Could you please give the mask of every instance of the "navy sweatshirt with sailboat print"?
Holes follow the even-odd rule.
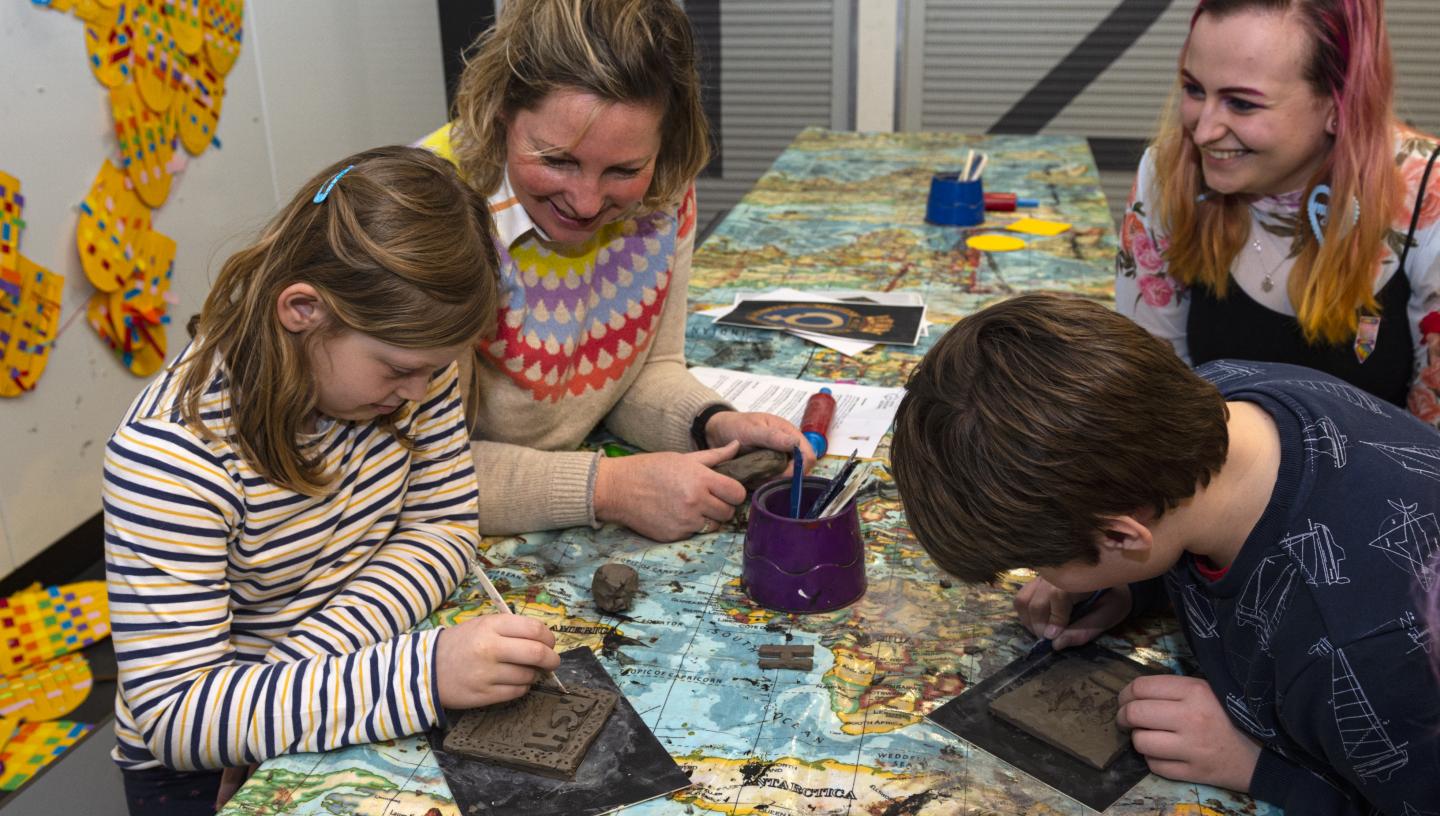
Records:
[[[1393,814],[1397,816],[1440,816],[1440,686],[1430,660],[1440,641],[1421,616],[1424,593],[1440,590],[1440,435],[1400,409],[1325,374],[1297,366],[1221,360],[1196,369],[1230,400],[1252,402],[1272,415],[1281,439],[1281,466],[1269,504],[1224,577],[1209,581],[1186,556],[1160,581],[1180,617],[1202,671],[1235,724],[1264,745],[1250,793],[1293,814]]]

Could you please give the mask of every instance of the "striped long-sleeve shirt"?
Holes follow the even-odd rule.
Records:
[[[432,378],[426,397],[397,424],[416,444],[411,452],[377,424],[322,419],[316,433],[301,441],[323,449],[328,472],[339,474],[330,493],[317,499],[278,487],[261,478],[228,441],[228,392],[219,367],[201,404],[202,418],[221,441],[207,440],[180,420],[178,380],[189,360],[186,355],[140,394],[107,445],[103,489],[107,568],[114,643],[119,665],[115,759],[123,768],[214,768],[250,763],[278,755],[388,739],[425,730],[442,718],[434,672],[437,631],[408,632],[455,588],[478,541],[476,485],[454,365]]]

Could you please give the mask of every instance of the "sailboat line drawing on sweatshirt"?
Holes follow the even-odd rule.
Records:
[[[1419,513],[1418,503],[1406,503],[1402,500],[1388,500],[1388,504],[1397,511],[1382,522],[1379,535],[1368,545],[1384,552],[1391,564],[1410,572],[1426,592],[1434,588],[1437,582],[1436,558],[1440,551],[1440,527],[1433,512]]]
[[[1407,743],[1395,744],[1375,712],[1348,659],[1342,649],[1333,647],[1327,638],[1322,638],[1308,651],[1313,655],[1330,657],[1332,681],[1332,705],[1336,724],[1347,759],[1351,760],[1353,769],[1361,778],[1387,782],[1391,774],[1408,763]]]

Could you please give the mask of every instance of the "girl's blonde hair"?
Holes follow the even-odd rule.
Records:
[[[211,441],[216,437],[202,420],[200,403],[212,379],[212,361],[218,358],[228,384],[231,438],[245,460],[269,482],[308,495],[323,495],[333,475],[324,472],[323,450],[301,448],[298,436],[317,405],[309,352],[326,337],[352,330],[404,349],[436,349],[469,342],[492,329],[498,310],[497,279],[499,264],[486,203],[446,161],[423,149],[396,146],[370,150],[339,161],[310,180],[262,232],[256,243],[227,259],[194,326],[197,336],[191,364],[181,380],[181,414],[185,422]],[[291,333],[280,322],[276,304],[284,288],[303,282],[315,288],[329,317],[326,327],[302,334]],[[407,447],[412,443],[395,427],[393,415],[378,420]],[[326,183],[333,184],[321,202],[313,200]]]
[[[1355,336],[1360,308],[1378,312],[1373,283],[1396,215],[1404,211],[1403,184],[1395,163],[1394,70],[1381,0],[1200,0],[1190,24],[1206,13],[1221,17],[1244,11],[1292,15],[1309,34],[1309,62],[1301,68],[1315,94],[1334,101],[1336,126],[1331,149],[1314,177],[1305,185],[1305,201],[1316,186],[1325,182],[1331,189],[1323,244],[1317,241],[1302,210],[1297,257],[1290,276],[1288,292],[1307,342],[1341,343]],[[1198,150],[1180,119],[1179,97],[1183,90],[1177,82],[1153,146],[1159,181],[1158,216],[1172,243],[1165,253],[1171,275],[1184,284],[1204,283],[1220,297],[1225,297],[1232,264],[1250,236],[1249,197],[1205,191]],[[1184,66],[1188,41],[1179,58]]]
[[[701,104],[693,38],[688,18],[672,0],[506,0],[496,23],[476,40],[457,88],[451,138],[456,158],[465,177],[487,196],[498,190],[504,174],[507,149],[507,121],[520,111],[535,109],[551,92],[567,89],[582,91],[609,102],[655,105],[662,111],[660,150],[652,180],[640,208],[651,212],[678,200],[707,163],[710,153],[708,126]]]

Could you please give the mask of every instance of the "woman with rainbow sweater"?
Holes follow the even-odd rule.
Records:
[[[497,331],[476,348],[477,401],[472,446],[480,482],[480,531],[490,535],[615,522],[662,542],[715,531],[746,497],[743,486],[709,468],[752,446],[787,451],[797,445],[813,461],[810,447],[797,428],[776,415],[738,412],[687,372],[683,352],[687,286],[697,224],[693,180],[709,159],[708,128],[702,111],[689,21],[673,0],[516,0],[505,4],[495,26],[483,34],[457,88],[455,120],[422,143],[455,162],[469,182],[489,198],[501,260],[501,303]],[[616,459],[574,449],[599,423],[649,453]]]

